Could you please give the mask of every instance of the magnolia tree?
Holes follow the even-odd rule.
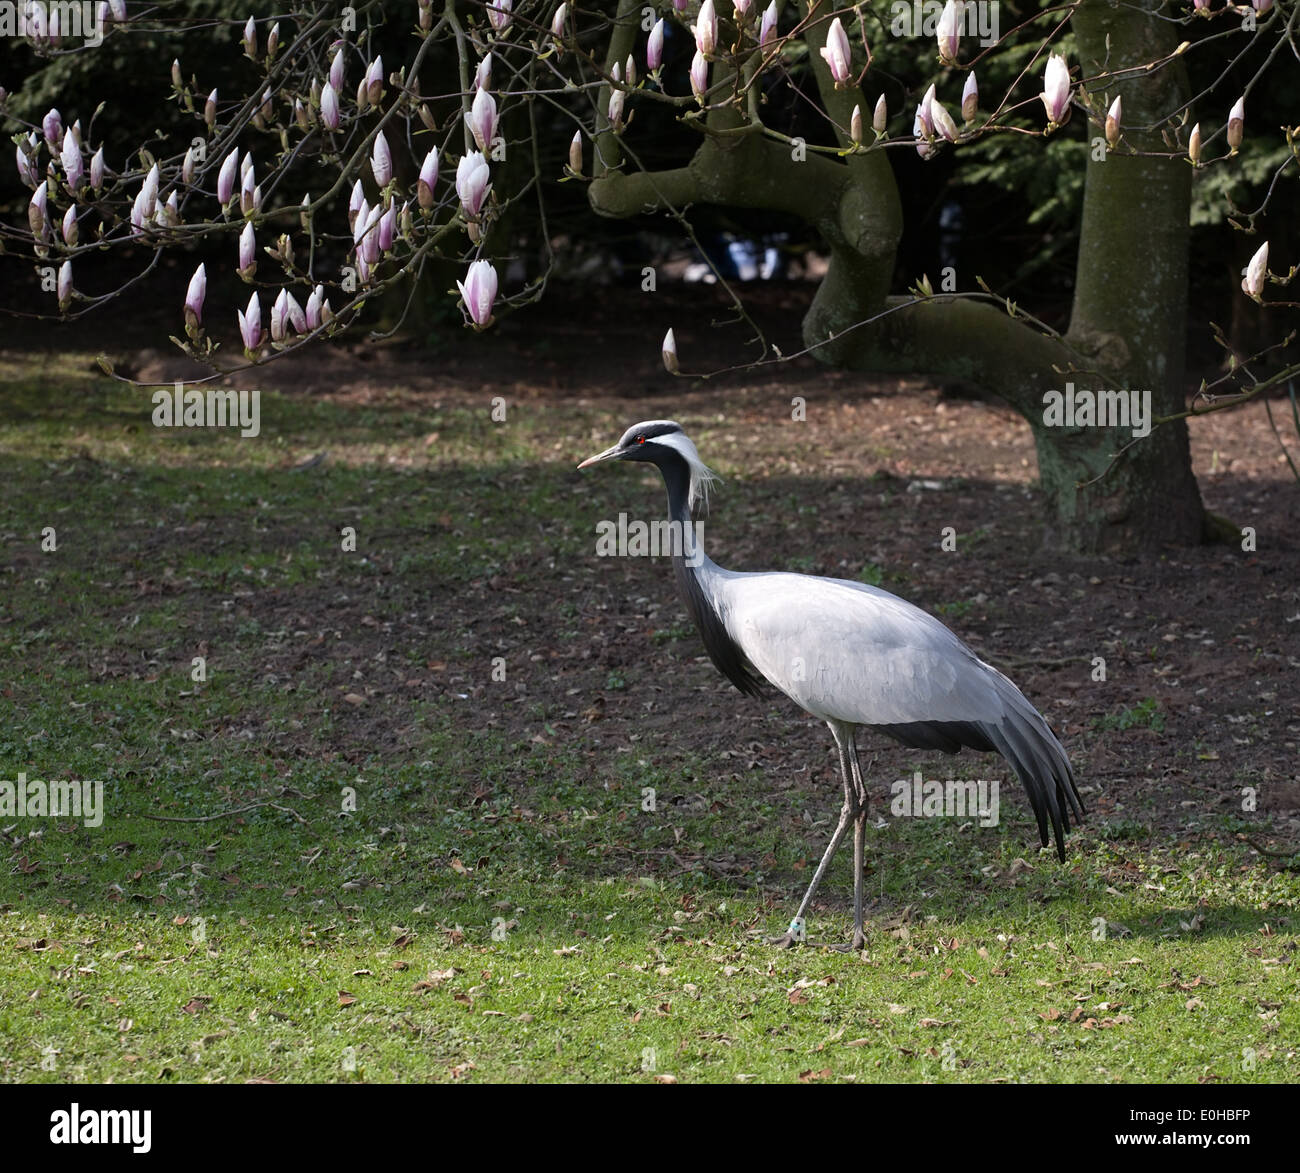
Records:
[[[275,357],[364,321],[379,293],[414,295],[421,277],[454,265],[465,324],[479,331],[542,294],[547,266],[503,289],[503,266],[523,223],[549,248],[548,206],[563,183],[583,184],[591,209],[615,219],[659,213],[684,225],[693,204],[740,207],[794,215],[819,234],[830,261],[802,320],[805,351],[837,367],[959,375],[1004,396],[1031,424],[1049,513],[1048,541],[1083,551],[1202,540],[1208,524],[1190,466],[1186,417],[1239,402],[1292,375],[1282,337],[1257,355],[1225,354],[1224,371],[1188,401],[1186,366],[1189,213],[1196,176],[1242,167],[1253,93],[1296,52],[1300,4],[1081,0],[1019,19],[1016,5],[955,0],[834,7],[834,1],[624,0],[587,7],[547,0],[378,0],[192,25],[210,47],[194,60],[136,64],[158,72],[158,97],[191,122],[192,131],[144,140],[113,159],[99,130],[116,116],[112,101],[21,118],[7,101],[19,179],[31,191],[26,221],[4,231],[5,252],[32,259],[64,317],[81,316],[123,289],[84,295],[77,287],[79,259],[108,249],[150,259],[128,281],[139,287],[161,255],[203,249],[182,306],[158,308],[184,352],[222,372]],[[998,140],[1071,146],[1070,166],[1086,172],[1071,316],[1063,333],[969,274],[914,275],[906,294],[892,287],[905,216],[894,171],[900,151],[932,161]],[[15,9],[19,34],[43,57],[100,52],[114,40],[179,25],[174,12],[115,0],[94,5],[28,3]],[[1260,225],[1298,171],[1296,127],[1253,130],[1267,171],[1256,208],[1237,208],[1225,192],[1218,209],[1253,240],[1237,297],[1283,306],[1294,258],[1271,254]],[[204,302],[213,263],[237,273],[251,288],[236,321],[212,321]],[[661,346],[669,372],[691,371],[670,333]],[[791,101],[823,132],[791,134]],[[896,47],[907,44],[911,76],[899,80]],[[1193,86],[1193,62],[1214,80]],[[761,363],[788,358],[765,344]]]

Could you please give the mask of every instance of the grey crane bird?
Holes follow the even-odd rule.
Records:
[[[658,466],[667,487],[669,515],[683,537],[673,559],[678,588],[714,665],[744,694],[759,695],[764,680],[829,726],[838,748],[845,798],[839,821],[787,933],[770,943],[786,946],[807,940],[804,917],[828,867],[850,825],[854,832],[854,934],[847,950],[863,947],[863,857],[868,795],[856,752],[857,727],[869,727],[910,747],[956,753],[963,747],[1000,753],[1014,769],[1026,791],[1045,847],[1051,825],[1058,856],[1064,862],[1064,832],[1085,813],[1065,752],[1042,716],[1005,675],[980,659],[936,618],[886,591],[858,582],[782,572],[741,573],[720,568],[703,553],[691,518],[715,479],[678,423],[656,419],[631,426],[616,445],[580,463],[579,469],[614,460],[650,462]]]

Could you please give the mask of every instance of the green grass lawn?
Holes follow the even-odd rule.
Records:
[[[648,743],[615,746],[576,714],[594,701],[556,684],[492,694],[491,658],[545,665],[549,636],[524,643],[539,620],[525,583],[549,572],[567,593],[547,613],[556,643],[613,637],[614,619],[582,614],[591,506],[572,492],[566,434],[580,452],[602,416],[591,406],[540,407],[495,432],[484,407],[363,407],[265,393],[261,440],[151,428],[148,395],[90,374],[84,357],[12,363],[0,373],[0,453],[10,474],[0,512],[5,573],[0,608],[0,777],[103,779],[106,817],[97,829],[69,819],[1,818],[7,862],[0,880],[0,1078],[9,1081],[797,1081],[1297,1081],[1297,874],[1262,862],[1232,838],[1233,816],[1213,815],[1221,835],[1155,836],[1135,820],[1095,819],[1070,841],[1066,865],[1039,852],[1020,796],[1005,793],[1003,825],[983,831],[942,819],[892,821],[869,839],[870,945],[863,955],[769,949],[763,939],[786,925],[839,809],[838,788],[780,788],[762,766],[729,775],[691,752],[663,761]],[[848,939],[849,853],[838,858],[810,921],[815,936]],[[675,645],[697,654],[668,609],[660,632],[632,635],[650,662]],[[341,527],[357,528],[357,551],[341,549]],[[323,449],[331,458],[318,469],[293,468]],[[243,813],[200,823],[188,820],[259,803]],[[774,737],[792,719],[772,701]],[[57,550],[39,549],[44,527],[56,529]],[[620,686],[593,664],[594,688]]]

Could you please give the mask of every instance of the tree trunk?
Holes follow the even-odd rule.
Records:
[[[1184,410],[1191,166],[1182,158],[1137,157],[1125,150],[1169,151],[1159,132],[1140,128],[1159,125],[1188,100],[1189,88],[1182,60],[1147,74],[1140,66],[1168,57],[1177,46],[1179,29],[1157,16],[1159,0],[1114,6],[1101,0],[1087,0],[1077,8],[1072,22],[1084,77],[1133,69],[1132,78],[1096,87],[1089,97],[1101,114],[1117,94],[1123,97],[1123,138],[1116,151],[1089,150],[1073,312],[1066,340],[1122,389],[1149,395],[1154,416],[1172,416]],[[1191,467],[1187,429],[1183,419],[1162,425],[1129,447],[1132,431],[1111,428],[1070,429],[1046,427],[1031,417],[1039,458],[1040,477],[1050,505],[1047,536],[1051,544],[1086,550],[1135,549],[1160,544],[1194,544],[1202,540],[1206,518]],[[1076,385],[1102,390],[1102,379],[1075,378]],[[1112,467],[1113,453],[1126,449]]]

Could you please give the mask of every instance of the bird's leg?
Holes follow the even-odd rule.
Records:
[[[864,861],[866,824],[868,813],[867,792],[857,755],[854,733],[851,727],[843,738],[837,730],[837,742],[840,746],[843,771],[845,775],[846,809],[851,815],[854,828],[854,930],[850,944],[808,942],[842,952],[855,952],[865,947],[864,916]]]
[[[848,752],[837,734],[836,740],[840,750],[841,768],[845,792],[845,800],[835,831],[806,891],[796,914],[785,934],[768,940],[768,944],[784,948],[807,942],[804,916],[840,843],[854,819],[859,817],[858,804]],[[859,837],[855,831],[855,844]]]
[[[849,740],[849,761],[852,772],[855,792],[859,805],[854,821],[854,933],[848,951],[856,951],[865,947],[864,921],[864,866],[865,836],[868,813],[867,791],[858,760],[854,736],[850,731]]]
[[[852,808],[847,800],[841,812],[839,821],[826,850],[817,868],[795,916],[785,934],[779,937],[770,939],[769,944],[784,948],[797,944],[806,943],[806,932],[804,915],[814,896],[828,867],[854,816]]]

